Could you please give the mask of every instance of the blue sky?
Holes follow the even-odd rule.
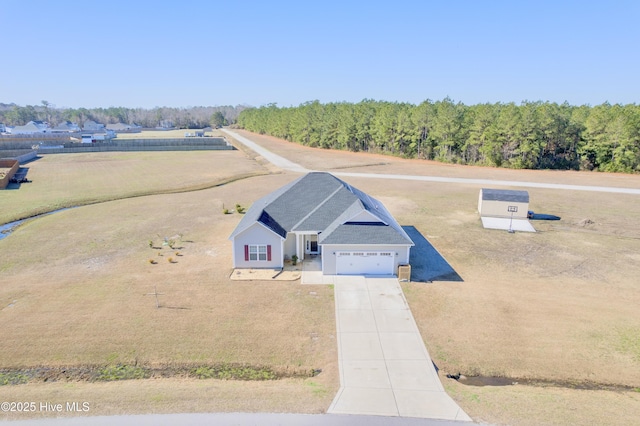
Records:
[[[440,100],[447,96],[468,105],[487,102],[549,101],[575,104],[640,103],[640,4],[637,0],[604,2],[527,0],[353,1],[233,1],[131,1],[0,0],[0,103],[34,104],[46,100],[58,107],[178,107],[276,103],[280,106],[298,105],[306,101],[355,102],[366,99],[419,103],[427,99]]]

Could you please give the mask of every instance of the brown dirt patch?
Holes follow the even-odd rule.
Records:
[[[323,368],[317,379],[327,392],[321,405],[326,409],[337,388],[337,358],[332,290],[319,285],[312,296],[292,282],[231,282],[230,244],[226,239],[240,217],[220,214],[223,205],[250,205],[257,198],[296,178],[294,174],[282,174],[257,177],[202,191],[123,200],[66,211],[27,224],[1,243],[0,310],[5,326],[0,332],[0,357],[8,366],[54,364],[187,360],[209,363],[221,360],[270,365]],[[561,216],[561,222],[533,222],[539,233],[531,234],[484,230],[475,216],[479,186],[349,178],[348,182],[382,200],[402,225],[414,225],[450,263],[464,282],[408,283],[402,286],[428,348],[441,373],[458,373],[640,386],[640,318],[637,314],[640,240],[640,203],[637,196],[573,191],[529,189],[533,211]],[[526,386],[473,388],[447,384],[448,390],[472,417],[496,423],[517,424],[585,424],[590,417],[624,423],[638,410],[637,393],[551,389]],[[451,166],[362,154],[315,150],[268,138],[269,149],[313,169],[358,166],[355,171],[382,170],[386,173],[421,174],[640,188],[639,176],[567,172],[536,172]],[[147,261],[158,252],[148,248],[148,240],[182,233],[185,243],[177,263]],[[164,386],[175,386],[176,393],[163,395],[166,410],[194,407],[179,396],[198,384],[158,381]],[[104,401],[115,401],[110,409],[134,412],[152,395],[141,392],[131,403],[105,393]],[[236,393],[278,410],[280,399],[260,399],[263,383]],[[156,285],[165,308],[157,309],[150,295]],[[243,410],[264,405],[246,402],[222,404]],[[48,389],[27,385],[13,388],[36,394]],[[316,409],[315,400],[304,397],[300,410]],[[594,222],[585,227],[580,224],[585,217]],[[302,396],[306,385],[295,382]]]

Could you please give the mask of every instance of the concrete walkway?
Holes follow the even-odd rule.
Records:
[[[396,277],[324,276],[322,282],[332,281],[334,285],[339,363],[341,386],[327,413],[334,414],[348,414],[413,417],[461,421],[472,421],[469,417],[445,392],[398,282]],[[308,282],[316,276],[312,275],[307,278]]]

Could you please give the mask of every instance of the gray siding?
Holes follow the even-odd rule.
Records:
[[[233,254],[234,268],[283,268],[283,242],[281,238],[263,226],[257,223],[245,230],[236,236],[233,243]],[[245,261],[244,245],[271,245],[271,261]]]

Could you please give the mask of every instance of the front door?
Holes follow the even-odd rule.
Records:
[[[305,238],[306,243],[305,248],[305,253],[308,254],[318,254],[318,244],[317,235],[307,235]]]

